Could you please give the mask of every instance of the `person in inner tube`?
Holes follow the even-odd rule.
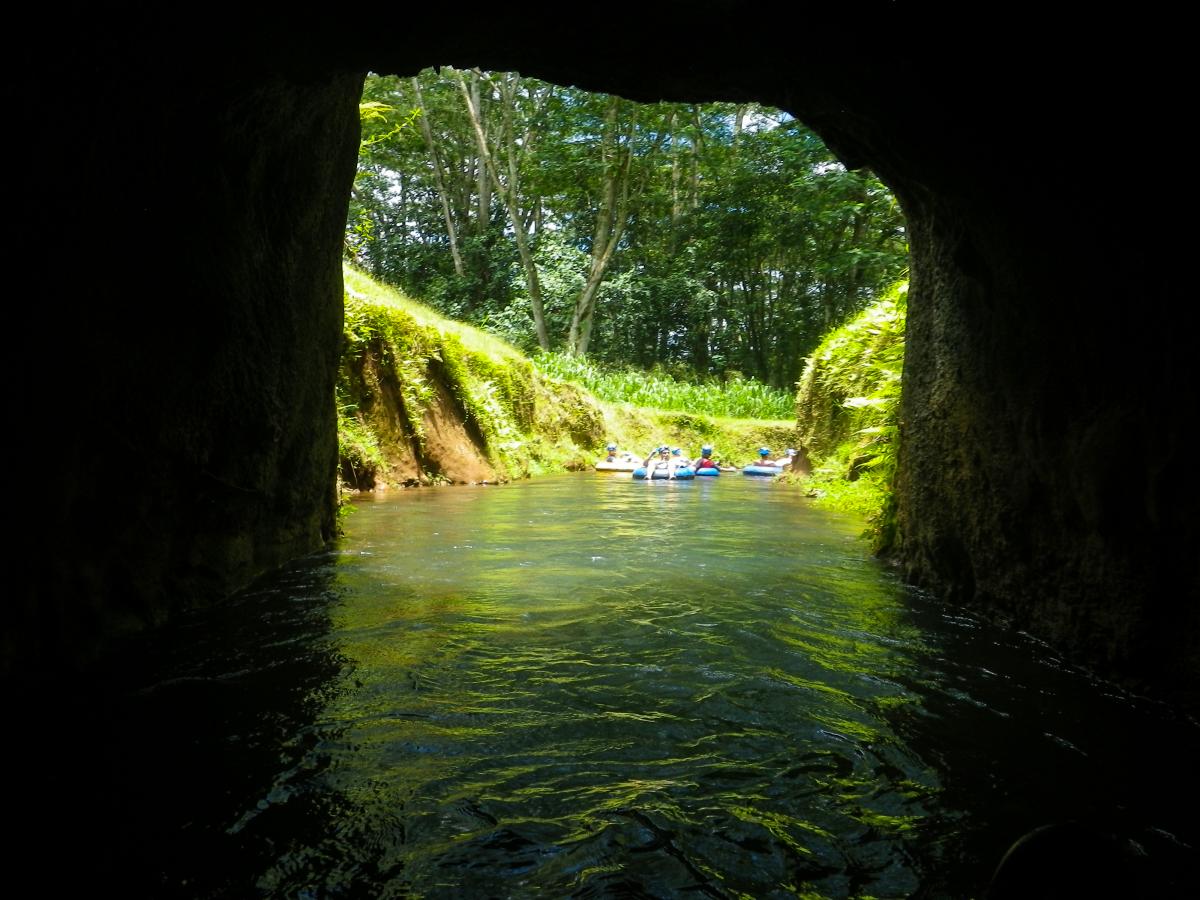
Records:
[[[648,478],[657,466],[660,460],[660,456],[664,448],[661,446],[657,446],[649,453],[643,463]]]
[[[719,461],[713,458],[713,447],[709,445],[705,445],[701,448],[700,457],[694,462],[694,468],[698,471],[704,468],[712,468],[719,469]]]
[[[668,446],[660,446],[647,457],[645,464],[646,473],[645,480],[651,481],[656,471],[666,470],[668,479],[674,479],[676,466]]]
[[[775,460],[772,464],[784,469],[789,469],[797,453],[795,449],[788,448],[785,456]]]

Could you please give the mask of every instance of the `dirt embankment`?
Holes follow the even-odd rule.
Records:
[[[489,459],[486,442],[478,427],[471,427],[465,410],[445,381],[445,374],[435,360],[430,360],[421,379],[428,388],[427,404],[414,411],[412,396],[406,404],[398,373],[386,361],[381,346],[367,347],[357,359],[344,362],[345,379],[353,384],[357,420],[374,439],[378,453],[373,459],[343,450],[340,461],[342,485],[351,489],[371,490],[439,483],[494,483],[505,479]]]

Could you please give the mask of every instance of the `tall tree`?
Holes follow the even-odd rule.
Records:
[[[522,157],[532,155],[537,135],[537,118],[531,116],[527,121],[524,136],[517,138],[516,101],[520,88],[520,76],[515,73],[505,73],[500,76],[499,90],[502,114],[502,125],[498,139],[505,165],[503,175],[489,144],[481,109],[461,73],[455,71],[477,141],[480,155],[496,193],[504,202],[524,270],[538,345],[543,350],[551,349],[537,267],[534,261],[528,228],[537,218],[537,202],[528,205],[526,213],[522,211],[519,204],[521,181],[520,177]]]
[[[629,196],[630,170],[633,154],[630,144],[636,119],[619,120],[622,103],[618,97],[609,97],[600,142],[601,179],[599,193],[599,207],[596,212],[594,233],[592,237],[589,270],[583,287],[576,299],[567,338],[567,351],[579,355],[586,355],[594,320],[598,288],[611,262],[625,229]]]
[[[451,212],[450,197],[445,183],[442,160],[438,145],[434,140],[422,94],[419,80],[413,76],[411,83],[417,103],[416,109],[422,134],[429,152],[438,195],[441,205],[456,275],[464,276],[465,270],[458,244],[457,227]]]

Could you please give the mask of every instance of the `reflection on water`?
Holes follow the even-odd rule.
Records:
[[[337,551],[295,566],[224,608],[194,617],[156,640],[157,665],[114,711],[108,778],[131,820],[104,858],[164,895],[307,897],[841,897],[978,896],[1003,850],[1021,833],[1047,822],[1082,816],[1118,822],[1156,858],[1181,859],[1194,835],[1189,806],[1162,801],[1162,760],[1200,759],[1196,727],[1086,680],[1022,636],[999,632],[912,594],[863,554],[855,523],[815,511],[793,491],[749,478],[662,484],[589,474],[493,488],[421,490],[360,504]]]

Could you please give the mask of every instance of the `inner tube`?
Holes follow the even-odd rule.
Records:
[[[777,475],[782,473],[782,469],[777,466],[770,466],[748,465],[742,468],[742,472],[747,475]]]
[[[624,472],[631,472],[640,467],[639,463],[623,460],[618,460],[613,462],[601,461],[594,464],[595,471]]]
[[[720,469],[715,467],[703,467],[695,470],[695,474],[698,476],[720,476]]]
[[[696,473],[689,467],[680,467],[675,472],[674,476],[676,480],[686,480],[694,478]],[[668,480],[668,469],[656,467],[650,477],[654,480]],[[643,467],[638,467],[632,474],[634,479],[647,479],[646,469]]]

